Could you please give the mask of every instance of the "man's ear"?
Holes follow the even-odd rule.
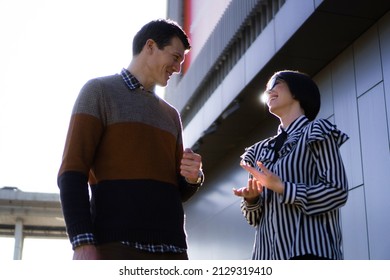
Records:
[[[156,47],[156,42],[154,40],[150,39],[148,39],[145,44],[144,47],[148,53],[152,53],[153,52],[155,47]]]

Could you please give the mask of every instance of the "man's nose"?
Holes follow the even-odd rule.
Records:
[[[180,63],[176,63],[173,65],[173,69],[174,73],[179,73],[181,70],[181,64]]]

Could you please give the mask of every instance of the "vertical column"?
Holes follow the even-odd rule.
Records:
[[[17,218],[16,220],[15,227],[15,237],[14,256],[14,260],[20,260],[22,259],[23,245],[24,238],[23,233],[23,221],[21,218]]]

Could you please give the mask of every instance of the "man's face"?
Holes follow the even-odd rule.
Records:
[[[151,75],[154,80],[155,84],[162,86],[166,86],[171,75],[175,73],[179,73],[181,70],[181,66],[184,61],[185,57],[185,49],[183,44],[179,38],[173,37],[170,45],[165,46],[162,50],[158,49],[156,44],[149,64],[150,68]]]

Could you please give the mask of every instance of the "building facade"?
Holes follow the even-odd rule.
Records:
[[[240,199],[233,195],[232,189],[246,185],[247,173],[239,166],[240,156],[246,147],[266,137],[276,134],[278,120],[268,112],[266,106],[260,102],[259,97],[268,78],[276,71],[286,69],[300,70],[312,76],[319,86],[321,93],[321,108],[318,118],[329,119],[351,137],[341,148],[349,182],[349,196],[347,204],[342,208],[344,259],[390,259],[390,204],[388,200],[390,194],[390,1],[376,0],[369,1],[327,0],[168,0],[168,16],[182,24],[191,38],[193,49],[181,75],[172,80],[166,90],[166,99],[180,111],[183,121],[185,147],[191,147],[203,156],[206,181],[202,189],[185,206],[190,259],[250,259],[256,230],[247,224],[240,211]]]

